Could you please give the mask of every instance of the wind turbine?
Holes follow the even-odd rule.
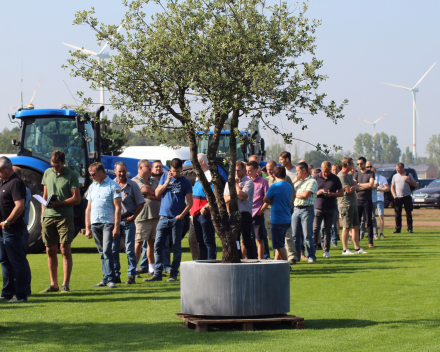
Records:
[[[109,58],[109,54],[108,52],[104,52],[104,50],[108,45],[109,43],[108,40],[101,50],[97,53],[87,49],[82,48],[72,45],[66,43],[62,43],[65,45],[81,51],[87,54],[98,57],[97,58],[98,64],[100,65],[102,61]],[[104,106],[104,89],[103,82],[101,82],[100,87],[101,87],[100,92],[100,106]],[[118,28],[116,32],[117,34],[122,27],[122,23]]]
[[[26,108],[24,108],[23,103],[23,90],[22,88],[21,96],[21,109],[24,109],[29,110],[34,109],[34,107],[33,103],[32,103],[38,89],[39,85],[41,81],[41,78],[38,82],[38,83],[31,99],[29,104],[28,104]],[[16,110],[20,108],[20,107],[16,106],[16,107],[8,108],[5,110]]]
[[[434,66],[436,63],[436,61],[420,79],[413,88],[410,88],[396,85],[382,82],[384,84],[385,84],[402,89],[406,90],[411,91],[413,100],[413,153],[414,159],[417,155],[416,150],[416,116],[419,123],[420,124],[419,116],[416,104],[416,93],[419,91],[417,87],[421,82],[424,78]]]
[[[386,113],[376,120],[377,121],[372,122],[365,120],[357,116],[355,117],[362,121],[367,123],[373,126],[373,138],[375,135],[375,127],[376,123],[388,114],[390,112],[388,112]]]

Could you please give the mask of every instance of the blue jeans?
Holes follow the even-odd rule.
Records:
[[[147,251],[148,245],[147,241],[144,241],[142,249],[142,258],[140,262],[140,267],[138,268],[144,272],[144,273],[149,271],[149,264],[147,255]],[[165,242],[165,246],[163,251],[164,253],[164,270],[165,272],[171,270],[170,262],[171,250],[169,242],[169,240]]]
[[[206,215],[198,214],[193,217],[194,230],[195,230],[198,245],[199,243],[200,260],[216,260],[216,256],[217,252],[215,240],[215,230],[210,215],[208,214]]]
[[[91,228],[98,251],[100,255],[102,266],[102,272],[103,274],[102,283],[107,284],[111,282],[115,284],[115,275],[113,259],[112,246],[113,241],[112,232],[115,224],[107,223],[96,223],[91,225]],[[114,241],[120,241],[119,236]]]
[[[127,275],[132,277],[136,277],[136,270],[137,264],[135,252],[135,235],[136,231],[135,222],[128,223],[122,219],[120,226],[120,233],[123,237],[125,242],[125,248],[128,260],[128,270]],[[120,252],[120,240],[119,238],[113,242],[112,249],[115,274],[116,278],[119,278],[121,274],[120,271],[120,260],[119,256]]]
[[[26,254],[23,245],[23,235],[24,229],[13,229],[3,229],[0,236],[0,263],[2,268],[3,284],[1,296],[7,299],[12,298],[15,294],[17,299],[22,300],[27,300],[28,268],[29,267],[26,258]]]
[[[174,218],[169,218],[161,215],[156,229],[155,252],[155,259],[156,265],[154,275],[159,278],[162,278],[162,273],[164,262],[164,247],[171,234],[172,241],[173,259],[171,266],[171,270],[170,277],[177,277],[181,259],[182,251],[181,247],[182,231],[184,224],[184,220],[178,220]]]
[[[27,273],[26,290],[27,294],[31,294],[31,272],[28,260],[26,257]],[[22,242],[25,253],[26,255],[26,251],[29,240],[29,233],[27,229],[27,228],[23,230],[23,235]]]
[[[316,261],[315,250],[313,235],[314,209],[314,205],[300,209],[295,206],[294,212],[292,218],[292,224],[293,238],[297,252],[297,256],[296,260],[300,262],[300,258],[302,239],[301,232],[304,236],[305,247],[307,251],[307,256],[312,259]]]

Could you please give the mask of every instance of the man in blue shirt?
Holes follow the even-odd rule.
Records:
[[[169,235],[171,235],[172,239],[173,260],[171,267],[170,277],[167,281],[172,282],[177,280],[178,271],[181,259],[181,241],[185,215],[189,212],[193,204],[192,189],[191,181],[181,175],[182,169],[182,159],[174,158],[171,162],[170,171],[162,175],[158,186],[154,192],[157,197],[162,196],[161,206],[159,214],[160,218],[156,229],[155,252],[155,259],[156,265],[153,276],[146,281],[162,281],[163,259],[163,250]]]
[[[287,231],[291,225],[291,215],[290,210],[294,200],[292,187],[289,183],[285,181],[286,175],[286,169],[282,166],[275,166],[273,173],[276,179],[276,183],[273,183],[270,187],[264,198],[264,203],[271,205],[271,230],[273,250],[275,251],[275,260],[287,260],[287,253],[285,247],[285,236]]]
[[[101,257],[103,276],[102,281],[92,287],[103,287],[116,288],[115,280],[116,282],[112,250],[113,238],[119,237],[120,233],[121,207],[121,189],[118,184],[110,179],[105,173],[103,165],[99,161],[90,165],[89,170],[90,175],[95,182],[89,188],[87,197],[88,203],[86,211],[86,236],[89,238],[94,237],[96,245]]]

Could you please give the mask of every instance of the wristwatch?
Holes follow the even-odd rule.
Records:
[[[5,225],[10,226],[10,223],[6,220],[4,221]]]

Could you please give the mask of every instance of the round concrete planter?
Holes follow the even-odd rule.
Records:
[[[288,261],[262,260],[242,260],[242,263],[227,264],[220,261],[193,261],[181,263],[181,312],[186,314],[216,316],[252,316],[281,314],[290,312],[290,267]]]

